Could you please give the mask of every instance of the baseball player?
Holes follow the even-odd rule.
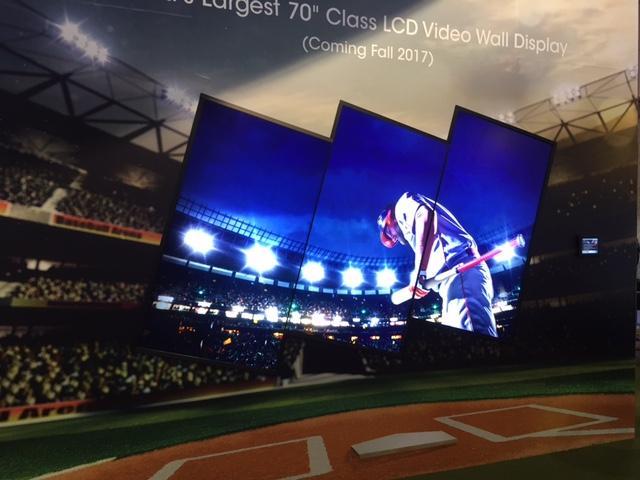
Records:
[[[445,271],[453,269],[459,264],[468,262],[479,257],[475,241],[452,214],[445,207],[422,195],[408,192],[403,194],[397,202],[383,210],[378,219],[378,226],[380,230],[380,240],[385,247],[392,248],[398,244],[409,245],[415,254],[415,267],[408,287],[417,299],[425,297],[430,291],[424,287],[426,281]],[[442,323],[454,327],[497,337],[496,323],[491,307],[493,295],[493,286],[490,272],[486,262],[482,262],[470,269],[451,276],[434,287],[443,299]]]

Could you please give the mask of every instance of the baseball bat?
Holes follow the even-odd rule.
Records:
[[[472,260],[440,273],[425,281],[420,287],[425,290],[434,289],[440,283],[449,278],[457,274],[467,271],[481,263],[491,259],[509,248],[524,247],[525,243],[524,237],[520,234],[505,244],[495,248],[481,256]],[[407,301],[413,298],[413,286],[407,286],[392,293],[391,300],[394,305],[398,305]]]

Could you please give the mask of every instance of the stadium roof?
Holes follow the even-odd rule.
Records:
[[[60,23],[64,12],[60,12],[61,18],[51,18],[36,8],[27,0],[9,0],[6,7],[17,11],[19,15],[10,15],[10,23],[0,23],[0,88],[41,105],[84,122],[122,139],[178,161],[183,159],[193,118],[193,102],[179,90],[161,83],[145,73],[111,55],[104,64],[65,41],[61,35]],[[601,135],[620,131],[636,123],[637,113],[633,107],[637,103],[638,85],[637,65],[583,85],[565,89],[551,97],[502,115],[499,118],[531,132],[559,142],[577,143]]]
[[[637,113],[638,79],[638,67],[636,65],[625,70],[604,77],[586,84],[562,90],[553,96],[506,114],[500,115],[499,119],[513,124],[523,129],[558,142],[567,141],[574,144],[596,137],[624,130],[637,123]]]
[[[104,59],[65,41],[61,34],[61,26],[23,0],[13,0],[10,6],[20,10],[17,22],[0,24],[0,88],[18,96],[79,120],[119,138],[179,161],[183,159],[194,114],[193,110],[166,97],[171,89],[128,64],[108,54],[107,49],[90,42],[89,47],[98,48],[101,56],[108,56],[106,62],[97,61]]]

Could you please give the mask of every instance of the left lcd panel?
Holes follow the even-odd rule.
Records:
[[[300,268],[331,144],[326,139],[204,97],[200,103],[173,217],[165,231],[160,262],[150,298],[152,303],[144,341],[146,347],[262,371],[273,371],[278,367],[279,355],[295,284]]]

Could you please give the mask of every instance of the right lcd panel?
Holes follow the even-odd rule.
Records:
[[[437,202],[415,191],[415,200],[423,205],[430,237],[425,246],[422,262],[423,271],[418,286],[436,277],[441,281],[428,283],[429,288],[417,290],[413,300],[412,317],[495,337],[513,320],[520,295],[524,271],[529,259],[530,243],[553,152],[553,143],[459,107],[455,111],[446,164]]]

